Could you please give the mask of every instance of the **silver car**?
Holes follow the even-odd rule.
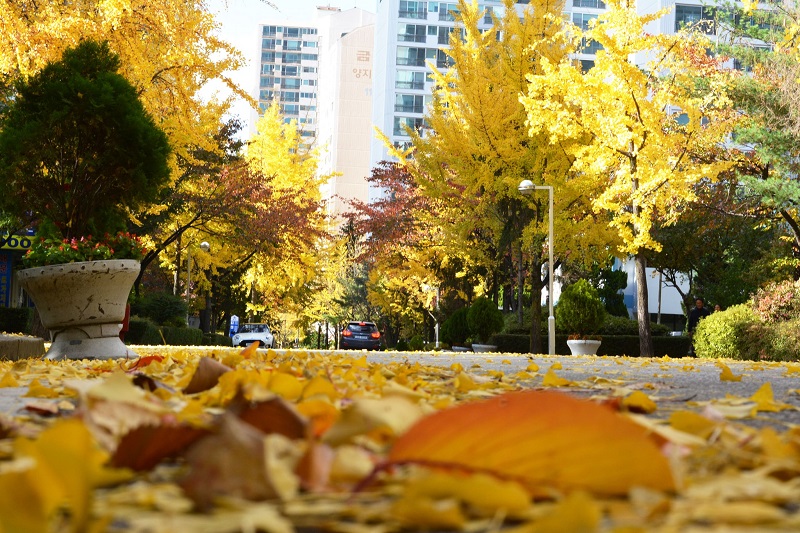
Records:
[[[267,324],[259,323],[246,323],[240,325],[237,333],[233,336],[232,341],[234,346],[246,347],[256,341],[260,343],[259,348],[274,348],[274,337]]]

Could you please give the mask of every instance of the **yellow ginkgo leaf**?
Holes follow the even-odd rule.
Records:
[[[778,412],[787,409],[796,409],[793,405],[775,401],[771,383],[766,381],[750,398],[751,401],[756,402],[756,407],[758,411],[767,412]]]
[[[640,391],[634,391],[634,392],[622,399],[622,405],[633,412],[644,413],[648,414],[657,411],[657,404],[646,394]]]
[[[557,375],[552,367],[548,371],[543,378],[542,385],[546,387],[561,387],[574,385],[574,382],[567,379],[561,377]]]
[[[19,383],[13,373],[9,371],[4,374],[0,380],[0,388],[13,387],[18,387]]]
[[[291,374],[283,372],[278,372],[272,375],[268,388],[271,391],[287,400],[296,400],[300,398],[303,392],[304,386],[297,377]]]
[[[722,381],[727,381],[738,382],[742,380],[742,375],[734,375],[730,368],[725,364],[721,362],[716,363],[721,368],[720,379]]]
[[[27,392],[22,396],[26,397],[49,398],[57,398],[61,395],[55,389],[45,386],[37,379],[34,379],[30,384]]]

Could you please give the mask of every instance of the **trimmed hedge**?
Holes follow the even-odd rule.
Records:
[[[602,342],[597,355],[626,355],[636,357],[640,356],[639,337],[634,335],[610,335],[602,337]],[[655,356],[684,357],[688,354],[690,343],[688,336],[673,337],[669,336],[652,336]],[[499,334],[492,337],[491,344],[497,345],[500,352],[513,353],[529,353],[530,335],[512,334]],[[568,335],[562,334],[556,334],[555,354],[567,355],[571,353],[567,344]],[[542,341],[544,350],[546,350],[548,336],[544,335]]]
[[[202,341],[203,345],[214,346],[219,346],[232,347],[232,338],[227,335],[212,333],[202,335]]]
[[[201,329],[188,327],[174,327],[162,326],[161,329],[165,340],[168,345],[179,346],[195,346],[203,344],[203,333]]]
[[[125,336],[126,344],[154,345],[190,345],[194,346],[203,344],[203,331],[197,328],[158,326],[148,320],[132,318],[129,323],[129,330]]]
[[[0,332],[31,334],[34,311],[32,307],[11,308],[5,307],[0,307]]]

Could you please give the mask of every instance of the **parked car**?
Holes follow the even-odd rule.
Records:
[[[232,339],[233,346],[240,346],[245,347],[256,341],[260,342],[260,348],[270,348],[274,347],[274,337],[267,324],[259,323],[246,323],[240,325],[237,332]]]
[[[382,342],[381,335],[377,327],[373,322],[357,321],[351,321],[342,329],[339,345],[340,349],[359,349],[380,350],[382,346]]]

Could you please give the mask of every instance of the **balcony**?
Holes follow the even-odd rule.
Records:
[[[400,66],[414,66],[425,67],[425,58],[407,58],[397,57],[396,64]]]
[[[416,19],[427,19],[427,10],[422,10],[402,11],[402,9],[399,13],[399,18]]]
[[[402,34],[398,34],[397,41],[404,42],[413,42],[422,43],[426,42],[426,35]]]
[[[395,112],[417,113],[420,114],[424,113],[424,105],[408,105],[396,104],[394,110],[395,108]]]
[[[420,90],[424,89],[424,82],[420,81],[396,81],[395,88],[404,89],[413,89]]]

